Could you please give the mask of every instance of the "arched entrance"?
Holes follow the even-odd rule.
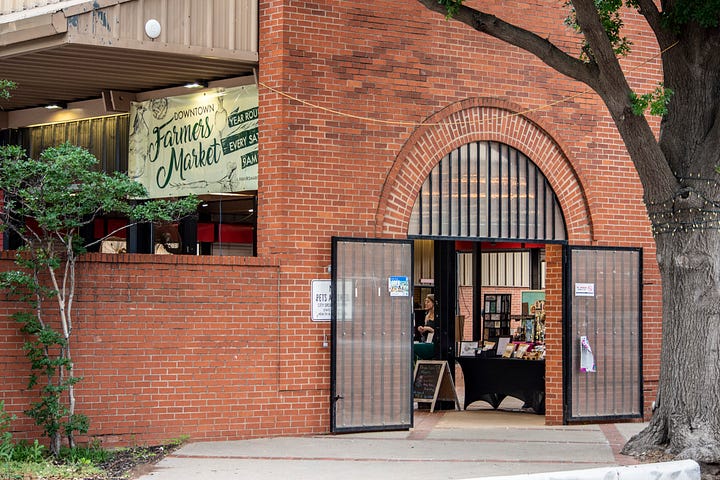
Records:
[[[449,106],[427,119],[426,123],[415,131],[399,153],[393,166],[389,172],[379,200],[376,216],[376,237],[406,238],[413,228],[410,224],[418,193],[433,169],[439,164],[442,158],[454,151],[461,153],[464,147],[479,142],[495,142],[516,150],[531,160],[544,177],[556,195],[556,200],[563,214],[566,226],[566,240],[581,243],[589,243],[594,241],[593,217],[585,191],[585,181],[564,152],[569,150],[556,141],[557,136],[542,127],[528,114],[520,115],[518,106],[492,99],[472,98]],[[461,232],[458,237],[467,236]]]
[[[540,126],[541,120],[533,114],[517,114],[519,106],[494,99],[473,98],[450,105],[429,118],[423,126],[417,129],[399,153],[382,191],[377,213],[376,237],[421,238],[426,235],[439,247],[434,249],[432,264],[442,265],[446,270],[441,279],[455,278],[457,256],[454,242],[466,240],[500,244],[499,240],[513,241],[521,246],[524,237],[530,237],[535,244],[538,239],[552,238],[545,248],[548,283],[544,286],[547,302],[545,311],[546,325],[557,333],[546,338],[547,362],[562,365],[563,277],[562,264],[563,242],[589,244],[594,241],[593,217],[585,191],[585,182],[564,152],[570,150],[561,145],[549,129]],[[454,206],[450,198],[458,199],[465,188],[468,195],[475,195],[470,187],[446,188],[449,195],[445,210],[442,201],[433,208],[431,199],[423,199],[424,192],[432,192],[423,186],[431,175],[438,179],[443,175],[443,169],[451,170],[453,157],[469,159],[484,154],[476,148],[481,145],[506,149],[511,160],[527,166],[526,170],[517,169],[518,174],[543,179],[533,187],[541,186],[541,193],[552,192],[550,206],[542,202],[543,219],[535,216],[541,211],[529,209],[509,197],[510,205],[492,202],[494,192],[491,185],[489,193],[490,204]],[[563,424],[562,368],[546,372],[546,383],[558,387],[547,390],[545,419],[548,424]],[[433,287],[448,308],[457,302],[454,285],[446,282]],[[467,217],[486,212],[516,212],[515,222],[496,216],[497,220],[474,222]],[[443,230],[445,222],[457,213],[456,230]],[[540,230],[527,227],[533,222],[543,224]],[[426,221],[432,208],[438,219]],[[482,300],[475,303],[476,316],[482,308]],[[527,220],[516,215],[521,212],[532,213]],[[506,176],[516,167],[507,166],[504,171]],[[532,252],[534,264],[542,261]],[[501,169],[498,165],[494,170],[500,176]],[[440,188],[442,183],[435,182],[433,188]],[[442,161],[445,157],[449,163],[446,168]],[[558,226],[565,224],[564,234]],[[461,178],[470,179],[465,173]]]
[[[504,241],[561,242],[566,240],[566,230],[562,211],[555,193],[542,172],[526,155],[511,146],[499,142],[483,141],[466,144],[445,155],[430,171],[415,201],[409,223],[408,235],[417,238],[453,238]]]
[[[332,271],[333,305],[331,378],[333,431],[402,428],[412,423],[412,406],[400,390],[407,387],[405,374],[394,376],[396,366],[409,365],[410,353],[402,338],[406,319],[404,307],[407,296],[391,285],[402,285],[401,291],[432,289],[445,310],[441,311],[440,355],[451,363],[456,359],[455,316],[458,299],[458,274],[467,259],[460,259],[458,252],[469,245],[473,275],[472,342],[509,335],[504,319],[484,318],[485,313],[504,314],[502,292],[489,299],[476,290],[485,272],[482,255],[494,256],[496,277],[528,270],[530,290],[544,290],[545,358],[545,423],[550,424],[603,419],[636,418],[642,414],[642,371],[640,346],[641,252],[636,248],[589,247],[595,242],[591,211],[581,176],[550,133],[527,116],[514,114],[512,106],[492,100],[472,99],[452,105],[427,120],[409,139],[390,170],[378,202],[374,239],[334,239]],[[392,267],[399,274],[382,271],[405,256],[393,253],[390,244],[374,250],[373,242],[399,242],[406,251],[413,251],[412,242],[433,242],[429,263],[432,267],[431,282],[410,265]],[[589,376],[582,360],[581,340],[585,336],[595,345],[603,345],[603,373]],[[378,355],[377,345],[385,345],[392,330],[399,343]],[[400,404],[376,393],[395,391]],[[531,393],[523,398],[533,406],[539,405]],[[628,360],[632,366],[631,375],[623,375]],[[527,250],[527,261],[517,257]],[[526,313],[518,300],[520,316]]]
[[[417,305],[427,293],[434,293],[440,312],[434,350],[434,358],[448,361],[452,369],[457,357],[465,377],[464,407],[483,399],[497,408],[506,394],[520,398],[537,413],[544,413],[545,301],[545,243],[566,243],[566,227],[557,197],[544,174],[526,155],[509,145],[491,141],[479,141],[460,146],[443,157],[429,172],[415,200],[410,218],[408,237],[429,243],[429,248],[415,248],[414,300]],[[423,324],[423,311],[416,311],[416,329]],[[473,350],[476,344],[483,349],[478,356]]]
[[[641,335],[642,273],[642,250],[628,246],[596,246],[591,209],[584,188],[590,184],[575,168],[554,136],[529,117],[513,113],[506,103],[473,98],[451,106],[434,116],[406,144],[391,172],[378,209],[379,229],[387,236],[404,229],[409,238],[432,240],[433,290],[445,307],[445,337],[441,336],[441,352],[450,362],[458,353],[455,334],[454,308],[461,313],[457,280],[464,263],[457,251],[470,245],[473,280],[473,318],[472,341],[481,341],[501,332],[488,330],[484,322],[489,305],[483,293],[475,290],[495,263],[497,276],[514,261],[518,250],[528,250],[531,275],[528,303],[521,298],[514,313],[530,314],[533,290],[544,292],[545,348],[546,424],[551,424],[641,417],[643,404]],[[590,344],[594,345],[598,368],[587,364]],[[497,281],[489,293],[505,294]],[[413,199],[407,193],[408,184],[415,186]],[[497,305],[503,303],[500,295],[491,295]],[[423,287],[422,274],[414,279]]]

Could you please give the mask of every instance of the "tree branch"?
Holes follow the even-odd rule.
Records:
[[[606,70],[615,66],[623,77],[616,54],[610,41],[607,33],[598,13],[597,7],[593,0],[572,0],[572,4],[575,10],[576,20],[585,38],[590,46],[593,59],[599,64],[599,68]]]
[[[561,74],[586,84],[600,96],[607,107],[626,146],[642,182],[647,200],[669,197],[677,188],[677,181],[658,143],[654,133],[644,116],[637,116],[633,113],[630,97],[631,90],[601,20],[594,0],[573,0],[577,22],[591,50],[592,57],[587,64],[567,54],[548,41],[529,31],[506,22],[496,17],[463,5],[452,18],[479,31],[529,52]],[[447,9],[436,0],[417,0],[431,11],[447,15]],[[659,27],[659,12],[643,3],[647,16]],[[653,0],[640,0],[648,3]]]
[[[469,26],[479,32],[486,34],[531,53],[546,64],[560,73],[583,83],[595,90],[597,75],[594,63],[586,63],[565,53],[548,40],[543,38],[532,32],[509,23],[497,17],[467,6],[462,5],[452,19]],[[444,15],[448,14],[445,7],[436,0],[417,0],[428,9]]]
[[[65,291],[64,293],[65,286],[61,291],[57,278],[56,271],[52,266],[48,265],[46,268],[54,290],[57,292],[57,300],[61,325],[63,333],[63,338],[68,339],[70,334],[67,327],[65,305]]]
[[[576,20],[585,38],[590,49],[590,54],[597,67],[599,79],[594,90],[602,97],[615,121],[622,120],[627,108],[631,107],[630,96],[631,91],[610,40],[598,13],[594,0],[572,0],[575,11]]]
[[[671,45],[675,41],[674,36],[662,28],[661,23],[661,14],[653,0],[635,0],[638,6],[638,11],[646,20],[651,29],[652,29],[662,51],[663,50]]]
[[[576,15],[576,20],[587,41],[598,67],[599,77],[598,86],[595,90],[604,101],[616,125],[639,175],[644,188],[645,198],[652,200],[669,197],[676,189],[678,182],[646,118],[634,114],[630,98],[631,89],[600,18],[594,0],[572,0]]]

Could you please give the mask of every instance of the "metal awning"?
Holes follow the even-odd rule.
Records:
[[[145,0],[44,1],[16,1],[13,9],[3,8],[0,12],[0,77],[18,83],[9,100],[0,100],[0,115],[57,102],[68,103],[101,98],[103,91],[118,91],[134,93],[180,86],[193,81],[209,82],[252,74],[258,60],[258,13],[257,0],[217,0],[213,2]],[[151,38],[146,31],[148,21],[161,28],[157,38]]]

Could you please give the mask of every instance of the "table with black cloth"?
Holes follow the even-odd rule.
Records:
[[[525,402],[525,406],[530,407],[538,414],[545,414],[545,360],[528,360],[498,357],[456,357],[456,361],[460,364],[464,378],[465,390],[464,408],[478,400],[486,401],[496,410],[506,396],[512,396]]]

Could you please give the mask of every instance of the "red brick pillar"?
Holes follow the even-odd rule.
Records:
[[[562,348],[562,282],[563,278],[562,257],[563,245],[550,244],[546,246],[546,284],[545,291],[546,299],[545,308],[546,316],[545,320],[546,362],[546,409],[545,420],[547,425],[560,425],[563,421]]]

